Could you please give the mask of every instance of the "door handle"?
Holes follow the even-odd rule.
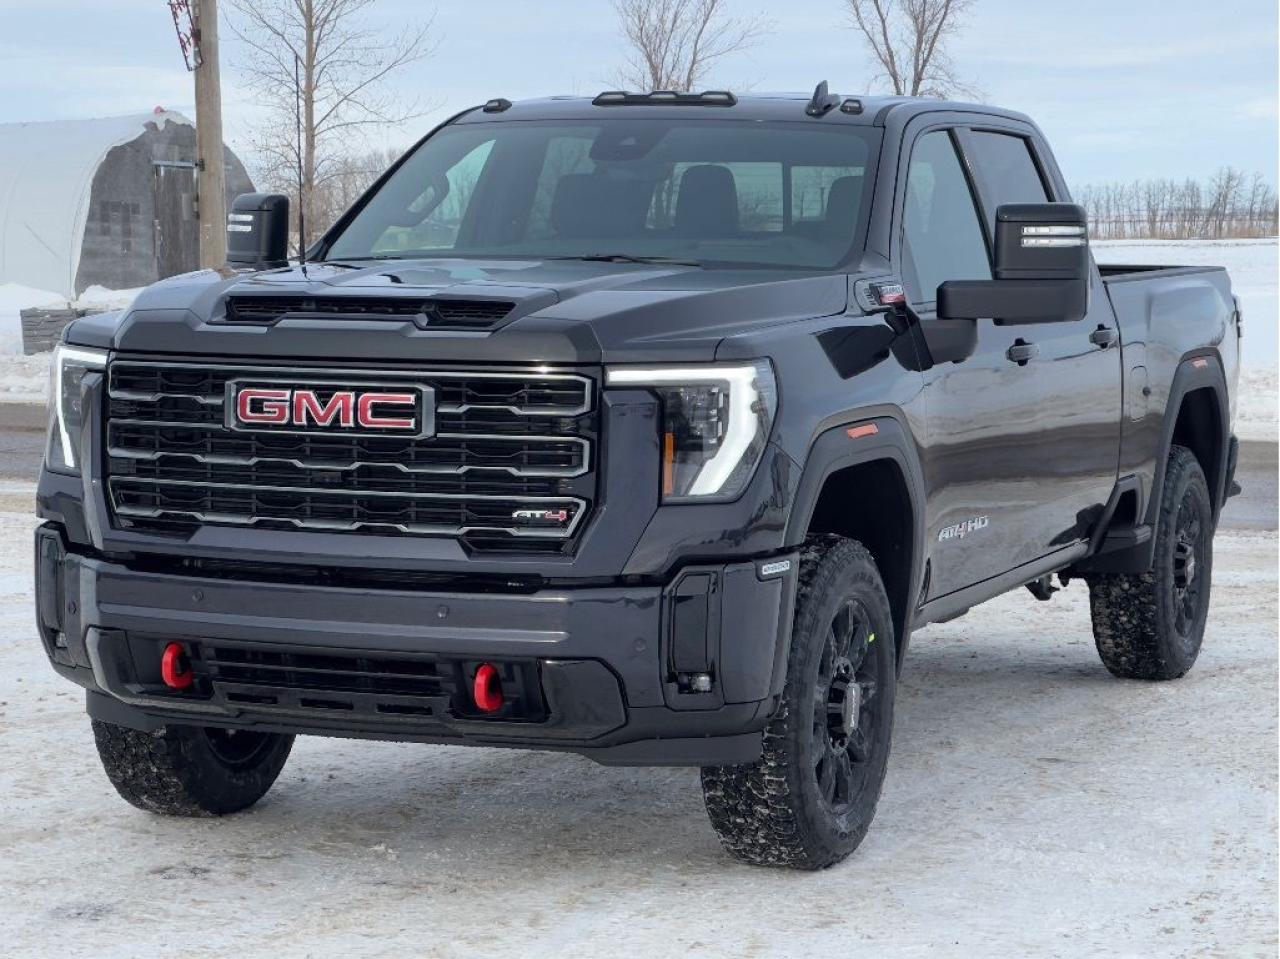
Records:
[[[1008,349],[1006,355],[1008,359],[1022,366],[1039,354],[1039,348],[1036,344],[1027,342],[1019,338]]]
[[[1111,346],[1116,341],[1116,333],[1112,328],[1100,325],[1097,329],[1089,334],[1089,341],[1100,348],[1105,349]]]

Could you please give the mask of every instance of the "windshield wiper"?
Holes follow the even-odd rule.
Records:
[[[590,262],[602,262],[688,266],[701,268],[703,264],[695,260],[688,260],[659,256],[646,256],[621,253],[602,253],[596,254],[553,256],[545,258],[551,260],[570,260]]]

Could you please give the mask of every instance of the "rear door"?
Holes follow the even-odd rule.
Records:
[[[1037,480],[1050,495],[1038,520],[1035,541],[1043,554],[1084,539],[1106,504],[1116,481],[1119,460],[1122,392],[1121,353],[1115,317],[1097,271],[1092,269],[1090,311],[1081,321],[1015,326],[1007,329],[1034,346],[1035,354],[1026,367],[1037,393],[1034,407],[1042,412],[1033,446],[1045,457],[1035,468]],[[1065,189],[1058,189],[1051,156],[1034,128],[1014,121],[1000,121],[959,131],[959,142],[976,177],[989,231],[993,232],[997,207],[1009,203],[1037,203],[1069,200]]]

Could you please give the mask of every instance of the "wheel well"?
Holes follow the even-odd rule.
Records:
[[[1223,454],[1225,446],[1221,432],[1221,421],[1217,394],[1210,386],[1189,391],[1182,399],[1172,435],[1172,443],[1189,449],[1197,459],[1206,479],[1216,508],[1221,505],[1218,501],[1220,491],[1218,487]]]
[[[834,534],[858,540],[870,551],[878,566],[891,605],[898,647],[902,650],[912,606],[911,587],[914,545],[913,511],[907,483],[897,463],[884,459],[844,468],[826,478],[809,522],[807,534]]]

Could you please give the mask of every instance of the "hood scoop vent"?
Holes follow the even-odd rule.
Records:
[[[285,318],[413,321],[419,328],[476,332],[486,332],[497,328],[514,311],[516,304],[510,301],[397,297],[319,296],[263,296],[233,295],[226,300],[225,323],[271,325]]]

